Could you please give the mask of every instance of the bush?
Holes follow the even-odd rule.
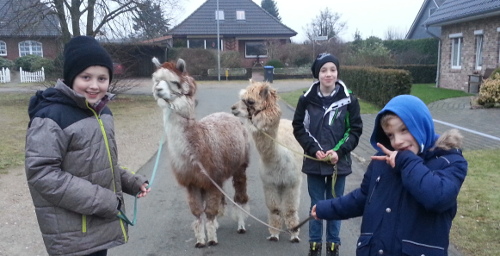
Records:
[[[485,80],[484,81],[480,88],[479,94],[477,102],[485,107],[494,107],[500,104],[500,73],[495,70],[489,78]]]
[[[281,61],[274,59],[270,60],[265,64],[268,66],[273,66],[275,68],[283,68],[284,66],[284,65]]]
[[[208,50],[197,48],[192,49],[190,48],[184,48],[179,52],[178,57],[184,59],[186,63],[186,67],[189,74],[197,76],[208,76],[208,69],[213,68],[217,66],[216,53],[212,50]]]
[[[7,68],[12,69],[13,65],[14,67],[14,62],[5,58],[1,57],[0,58],[0,68]]]
[[[221,66],[225,68],[241,68],[242,66],[240,55],[240,53],[236,51],[223,51],[225,52],[221,52]]]
[[[24,71],[32,72],[39,71],[43,67],[46,73],[53,73],[55,69],[54,61],[49,59],[44,58],[36,55],[25,55],[27,56],[20,57],[15,60],[15,65],[17,70],[21,67]]]

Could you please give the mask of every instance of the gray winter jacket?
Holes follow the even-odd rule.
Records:
[[[112,114],[103,99],[101,106],[90,108],[83,97],[77,94],[59,80],[55,87],[40,91],[31,99],[29,108],[30,122],[26,137],[25,168],[29,187],[34,204],[39,226],[49,255],[84,255],[126,243],[128,239],[126,224],[117,217],[119,207],[124,212],[123,193],[135,195],[140,191],[140,186],[147,180],[143,177],[134,174],[119,167]]]

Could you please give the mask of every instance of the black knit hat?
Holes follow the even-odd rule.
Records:
[[[71,39],[64,47],[64,64],[63,77],[66,85],[72,88],[75,77],[90,66],[102,66],[108,68],[111,83],[113,75],[113,64],[110,56],[106,50],[92,37],[86,36],[78,36]]]
[[[311,67],[311,70],[314,78],[318,79],[320,70],[323,65],[328,62],[333,62],[336,66],[338,72],[340,68],[339,61],[336,57],[328,53],[320,53],[316,58]]]

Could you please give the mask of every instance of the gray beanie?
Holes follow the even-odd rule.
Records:
[[[75,77],[90,66],[102,66],[108,68],[111,83],[113,75],[113,65],[111,57],[108,53],[93,37],[85,36],[78,36],[71,39],[64,47],[64,55],[63,78],[66,85],[72,88]]]
[[[316,58],[311,67],[311,70],[314,78],[318,79],[320,70],[323,65],[328,62],[333,62],[336,66],[338,72],[340,69],[339,60],[334,56],[328,53],[320,53]]]

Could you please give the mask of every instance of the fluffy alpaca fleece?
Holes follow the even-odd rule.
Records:
[[[152,74],[153,84],[153,94],[158,104],[163,109],[164,125],[166,136],[166,147],[169,161],[178,183],[186,188],[188,193],[188,202],[192,213],[196,218],[192,225],[197,240],[195,246],[199,248],[206,246],[206,238],[209,246],[218,244],[216,232],[218,225],[216,217],[224,212],[224,196],[211,182],[207,176],[202,173],[203,168],[209,175],[221,188],[226,180],[232,178],[235,193],[234,201],[244,208],[248,208],[247,182],[246,171],[249,161],[249,150],[250,146],[249,135],[239,119],[228,113],[217,113],[211,114],[197,121],[195,117],[195,101],[196,83],[185,71],[185,62],[180,58],[176,64],[168,62],[161,65],[154,57],[153,61],[159,68]],[[245,222],[246,215],[240,209],[236,209],[235,215],[238,222],[238,233],[245,233]]]
[[[266,82],[255,82],[250,79],[250,85],[240,92],[240,100],[232,106],[232,113],[241,118],[252,135],[261,158],[262,167],[260,171],[268,213],[268,224],[280,230],[284,223],[289,230],[299,223],[298,212],[302,175],[301,171],[302,161],[302,148],[293,135],[293,129],[291,120],[281,119],[281,112],[278,102],[279,98],[276,91]],[[273,241],[279,241],[279,231],[269,227],[270,236],[266,239]],[[299,242],[299,230],[291,234],[290,242]]]

